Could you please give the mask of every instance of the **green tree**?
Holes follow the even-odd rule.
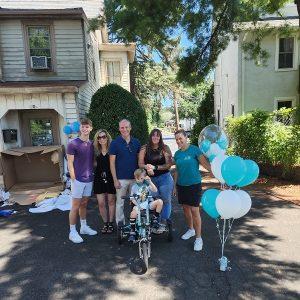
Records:
[[[212,83],[209,81],[204,81],[204,82],[195,86],[187,87],[185,89],[185,94],[183,94],[179,102],[179,105],[178,110],[180,119],[185,119],[183,118],[191,119],[189,118],[196,119],[197,119],[198,115],[198,108],[201,102],[204,98],[210,88]]]
[[[88,116],[93,122],[94,131],[95,131],[101,128],[107,129],[114,139],[119,133],[119,127],[118,125],[119,121],[125,118],[131,122],[132,126],[132,134],[139,139],[142,143],[146,142],[148,135],[148,128],[145,111],[138,100],[130,93],[117,84],[109,84],[100,88],[92,97]]]
[[[156,63],[152,61],[142,62],[144,61],[137,61],[130,67],[132,68],[131,77],[134,81],[132,92],[139,99],[146,111],[148,118],[149,122],[154,126],[158,126],[161,122],[161,116],[160,114],[162,106],[162,100],[168,95],[171,82],[169,74],[164,68],[161,63]]]
[[[138,45],[147,46],[157,53],[160,58],[166,63],[170,62],[170,57],[166,57],[166,48],[174,43],[173,38],[179,31],[180,36],[184,33],[192,43],[179,58],[179,69],[176,73],[181,81],[193,84],[198,84],[208,73],[213,68],[217,58],[221,51],[226,48],[231,38],[236,37],[238,33],[234,24],[242,22],[249,21],[256,23],[263,14],[276,12],[287,3],[291,1],[287,0],[226,0],[222,1],[218,0],[206,0],[202,1],[196,0],[154,0],[150,1],[130,0],[105,0],[105,5],[104,16],[101,21],[106,23],[112,37],[119,41],[128,42],[135,41]],[[300,0],[294,0],[299,12]],[[248,46],[250,52],[252,48]]]
[[[207,86],[206,92],[202,101],[201,101],[197,111],[197,117],[196,122],[193,128],[191,136],[191,142],[196,145],[198,144],[198,137],[203,128],[211,124],[215,124],[214,111],[214,86],[211,82],[211,84]]]
[[[161,59],[159,63],[149,60],[148,61],[138,60],[135,64],[135,69],[133,75],[135,82],[135,95],[139,98],[148,112],[150,107],[152,122],[158,124],[160,121],[161,101],[166,98],[172,99],[176,123],[179,127],[179,118],[177,106],[177,103],[186,98],[191,96],[187,88],[177,80],[178,64],[177,62],[181,51],[180,42],[180,38],[173,38],[169,43],[165,43],[164,47],[161,50]],[[148,51],[147,58],[151,57],[150,51]]]

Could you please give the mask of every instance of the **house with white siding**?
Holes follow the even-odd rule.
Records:
[[[66,145],[67,137],[63,132],[63,126],[85,116],[89,109],[91,98],[97,89],[108,83],[116,83],[130,91],[129,68],[129,63],[134,61],[135,45],[113,44],[109,43],[105,27],[94,31],[89,31],[89,19],[97,17],[101,12],[103,5],[102,1],[88,0],[53,1],[40,0],[36,1],[24,0],[16,0],[4,1],[0,0],[0,132],[0,152],[19,147],[27,147],[61,145]]]
[[[284,107],[291,108],[299,105],[300,80],[299,63],[300,62],[299,21],[296,5],[292,4],[288,4],[281,11],[281,15],[270,15],[262,17],[256,26],[274,28],[273,32],[268,34],[262,39],[261,44],[262,48],[268,52],[269,56],[265,65],[258,61],[246,59],[247,55],[243,50],[243,43],[254,41],[255,35],[252,31],[256,28],[250,23],[244,24],[244,28],[239,34],[238,38],[230,41],[229,45],[220,54],[218,58],[214,76],[214,104],[216,121],[220,126],[224,126],[227,116],[239,116],[256,109],[259,109],[270,112]],[[287,24],[294,29],[292,33],[288,35],[279,34],[278,28]]]

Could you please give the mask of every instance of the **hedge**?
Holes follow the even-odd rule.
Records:
[[[131,122],[132,126],[132,135],[141,141],[141,143],[145,143],[148,137],[148,129],[146,113],[138,100],[129,92],[117,84],[109,84],[100,88],[92,97],[89,112],[87,116],[93,121],[94,132],[98,129],[102,128],[108,130],[112,137],[114,138],[119,135],[119,121],[125,118]]]
[[[274,118],[275,113],[269,113],[258,110],[236,118],[231,117],[227,119],[227,133],[229,137],[231,146],[230,152],[246,158],[252,159],[258,162],[269,164],[275,166],[279,165],[283,167],[283,177],[287,176],[292,173],[294,165],[300,164],[300,125],[285,125],[281,122],[277,122]]]

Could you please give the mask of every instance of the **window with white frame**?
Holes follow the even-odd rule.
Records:
[[[290,69],[294,67],[294,54],[295,48],[294,50],[295,38],[293,37],[281,37],[283,38],[279,38],[278,43],[278,69]]]
[[[28,49],[27,51],[29,55],[28,59],[29,59],[28,65],[30,66],[30,71],[49,71],[53,70],[52,55],[51,36],[50,25],[27,25],[26,28],[26,34],[28,41]]]
[[[121,66],[120,61],[106,61],[106,83],[115,83],[120,85],[121,83]]]

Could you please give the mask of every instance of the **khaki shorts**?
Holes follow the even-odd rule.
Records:
[[[71,180],[71,188],[72,198],[80,199],[84,197],[90,197],[92,193],[93,186],[93,182],[81,182],[75,179],[76,180]]]

